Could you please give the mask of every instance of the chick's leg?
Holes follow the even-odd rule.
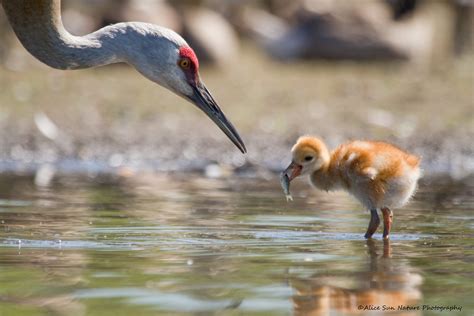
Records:
[[[365,238],[371,238],[377,229],[380,223],[380,221],[379,217],[377,213],[377,209],[371,209],[370,212],[371,212],[371,216],[369,224],[367,231],[365,235]]]
[[[393,221],[393,214],[391,210],[388,208],[386,207],[381,209],[383,215],[384,223],[383,239],[388,239],[389,237],[390,232],[392,223]]]

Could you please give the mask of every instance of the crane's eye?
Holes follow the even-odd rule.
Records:
[[[307,163],[308,162],[312,160],[314,158],[311,156],[305,156],[304,159]]]
[[[190,60],[185,58],[179,61],[179,66],[183,69],[189,69],[189,68],[191,64]]]

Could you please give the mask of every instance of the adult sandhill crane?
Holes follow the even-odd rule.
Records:
[[[198,72],[199,62],[194,52],[181,36],[169,29],[151,24],[136,22],[114,24],[84,36],[75,36],[69,33],[62,24],[60,8],[61,0],[0,0],[12,27],[17,36],[25,48],[34,56],[42,62],[54,68],[61,69],[80,69],[94,67],[114,63],[124,62],[131,65],[147,78],[195,104],[199,108],[208,115],[239,149],[242,153],[246,153],[246,148],[237,131],[221,110],[214,99],[201,80]]]

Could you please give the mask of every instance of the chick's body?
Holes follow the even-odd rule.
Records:
[[[354,195],[367,209],[375,209],[385,207],[401,207],[406,204],[415,191],[420,174],[419,158],[407,153],[388,143],[367,141],[354,141],[339,146],[330,153],[330,161],[325,167],[315,171],[310,175],[311,183],[319,189],[328,190],[343,189]]]

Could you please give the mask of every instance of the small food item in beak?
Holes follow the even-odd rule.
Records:
[[[290,185],[290,181],[288,175],[287,176],[286,172],[282,172],[280,176],[280,183],[286,198],[287,202],[289,201],[293,201],[293,199],[289,190]]]

